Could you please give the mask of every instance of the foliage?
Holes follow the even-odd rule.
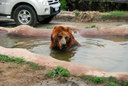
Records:
[[[113,77],[98,77],[94,76],[96,77],[90,76],[77,76],[84,80],[90,82],[97,84],[104,84],[104,86],[128,86],[128,81],[126,81],[118,80]]]
[[[68,70],[58,66],[59,67],[57,67],[51,71],[46,74],[47,77],[52,77],[53,78],[57,77],[58,78],[65,77],[69,77],[70,75],[69,71]]]
[[[52,27],[42,27],[39,29],[52,29]]]
[[[90,78],[90,82],[91,80],[92,82],[97,84],[102,83],[104,83],[104,78],[102,77],[94,77]]]
[[[128,81],[119,81],[118,84],[119,82],[120,86],[128,86]]]
[[[87,26],[85,27],[86,29],[97,28],[96,25],[90,25],[92,26]]]
[[[109,82],[108,84],[107,82],[107,86],[117,86],[119,85],[113,82]]]
[[[71,10],[69,11],[77,10],[84,11],[88,10],[97,11],[95,10],[100,11],[104,11],[119,10],[127,10],[128,5],[124,3],[115,3],[110,1],[112,0],[107,0],[104,2],[105,1],[101,1],[99,0],[99,2],[92,0],[60,0],[61,5],[61,9],[64,10]],[[124,6],[126,7],[123,7]]]
[[[113,16],[121,16],[126,14],[128,12],[124,11],[112,11],[109,13]]]
[[[8,56],[4,55],[0,55],[0,61],[8,62],[21,63],[25,62],[25,60],[21,58],[9,58]]]
[[[82,1],[83,0],[79,0],[78,4],[79,2],[79,5]]]
[[[89,2],[89,6],[91,6],[92,5],[92,1],[90,0]]]
[[[26,62],[28,65],[29,63],[29,65],[32,69],[37,70],[44,68],[44,67],[39,66],[39,65],[32,62]]]
[[[44,67],[39,66],[39,65],[32,62],[27,62],[22,58],[11,58],[13,57],[9,58],[8,56],[4,55],[0,55],[0,61],[8,62],[19,63],[24,63],[29,65],[31,69],[39,70],[40,69],[44,69]],[[9,66],[9,68],[18,68],[18,66]]]
[[[103,77],[98,77],[86,76],[79,76],[80,78],[86,80],[90,82],[92,82],[96,84],[100,84],[105,82],[105,78]]]
[[[80,12],[81,11],[75,10],[74,12],[76,17],[77,16],[78,16]]]
[[[67,10],[68,6],[67,8],[67,1],[65,0],[60,0],[61,6],[61,10]]]
[[[103,2],[99,2],[100,11],[105,11],[105,6],[104,8]]]
[[[126,11],[112,11],[110,12],[105,13],[107,14],[102,15],[102,19],[109,19],[113,17],[119,17],[124,15],[128,12]]]

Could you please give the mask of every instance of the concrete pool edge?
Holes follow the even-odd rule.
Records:
[[[104,77],[108,77],[112,76],[118,79],[128,80],[128,72],[108,72],[101,69],[95,67],[87,66],[76,63],[69,62],[63,61],[58,60],[53,58],[49,56],[45,56],[33,53],[32,53],[29,51],[25,49],[17,48],[5,48],[0,46],[0,54],[5,55],[7,55],[9,57],[24,58],[26,61],[30,61],[35,63],[41,66],[44,66],[52,69],[58,66],[64,67],[64,68],[68,69],[71,74],[78,75],[88,75],[95,76]]]

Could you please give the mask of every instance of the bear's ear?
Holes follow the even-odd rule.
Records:
[[[58,26],[54,26],[53,29],[56,29],[57,27]]]
[[[54,25],[53,30],[57,30],[61,28],[62,30],[63,26],[55,26]]]
[[[53,33],[57,30],[59,26],[54,26],[52,32]]]
[[[67,31],[71,33],[72,33],[72,29],[70,27],[66,27]]]

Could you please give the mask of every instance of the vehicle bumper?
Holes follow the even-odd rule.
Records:
[[[57,15],[60,11],[60,6],[58,10],[57,11],[54,7],[50,7],[50,14],[48,15],[38,15],[37,17],[39,22],[40,21],[41,21],[51,16],[53,16]]]

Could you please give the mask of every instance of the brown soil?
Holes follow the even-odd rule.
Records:
[[[78,78],[72,77],[66,78],[62,78],[59,80],[46,78],[45,75],[49,70],[49,69],[44,68],[37,70],[33,69],[27,64],[10,63],[1,62],[0,63],[0,86],[94,86],[92,85],[87,85],[86,82]]]

